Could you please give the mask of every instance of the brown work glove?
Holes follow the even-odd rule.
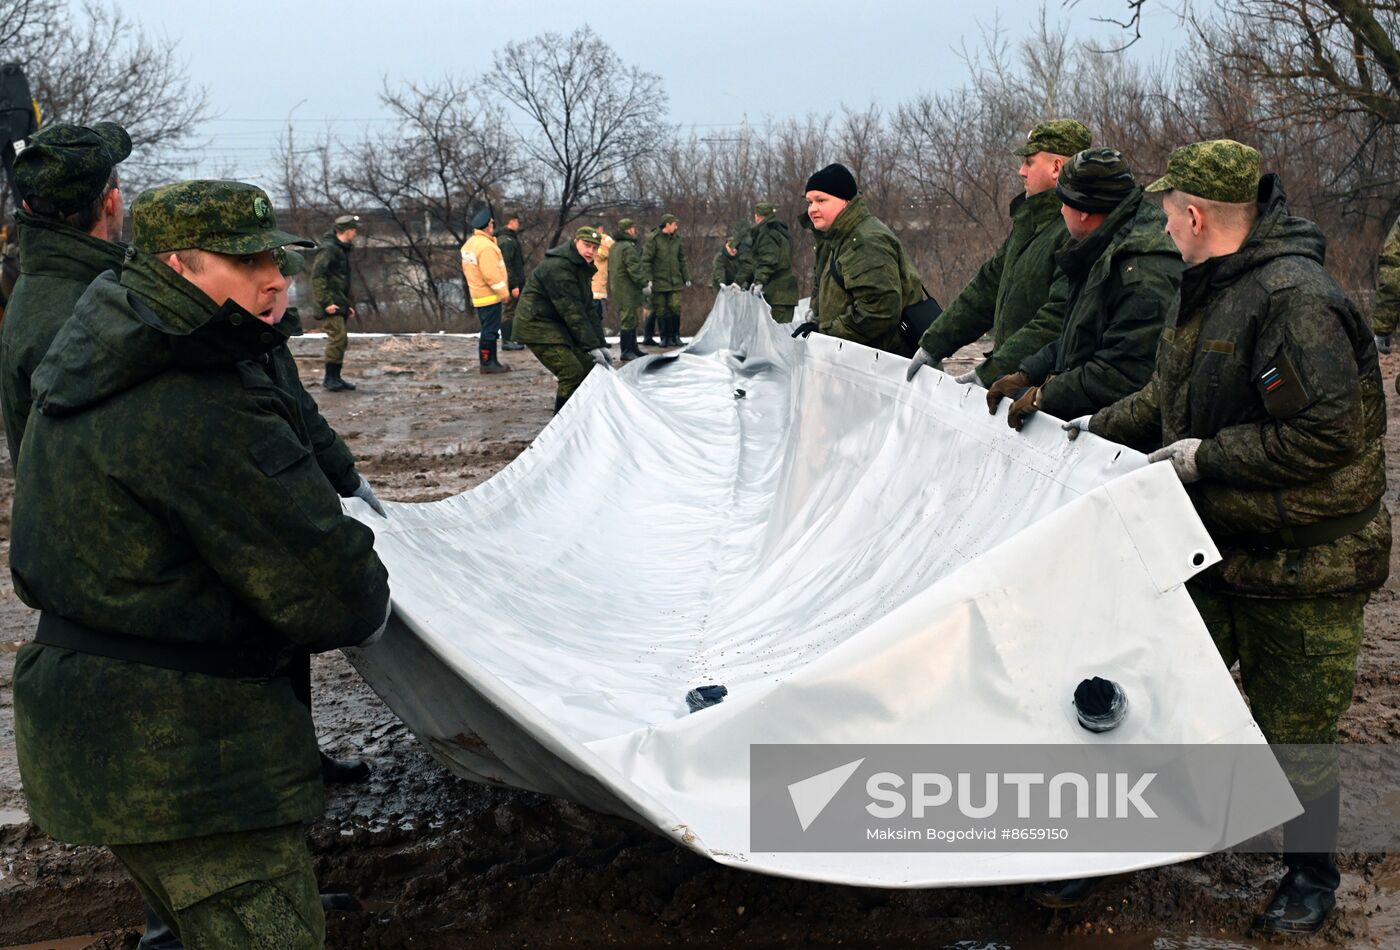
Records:
[[[1007,418],[1008,425],[1019,432],[1026,418],[1039,410],[1040,387],[1030,387],[1017,397],[1008,411]]]
[[[1000,377],[990,386],[986,397],[989,413],[994,415],[1000,402],[1004,398],[1018,399],[1031,385],[1029,377],[1023,372],[1019,372]]]

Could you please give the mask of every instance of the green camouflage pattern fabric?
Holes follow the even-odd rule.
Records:
[[[924,299],[920,277],[915,265],[894,233],[869,211],[863,196],[857,196],[838,214],[825,235],[825,267],[817,276],[816,298],[820,332],[904,356],[913,355],[904,342],[899,326],[903,309]]]
[[[132,143],[125,129],[115,123],[103,122],[90,127],[61,124],[48,126],[35,133],[14,159],[13,169],[18,197],[29,202],[37,213],[45,202],[51,211],[65,215],[81,212],[101,198],[115,166],[130,155]]]
[[[514,319],[513,340],[526,344],[546,344],[576,347],[586,351],[606,345],[591,319],[593,301],[591,283],[596,267],[582,257],[571,241],[546,252],[544,259],[527,279]]]
[[[313,297],[315,302],[315,318],[321,320],[327,318],[326,307],[337,306],[340,313],[333,315],[345,319],[352,304],[352,272],[350,256],[354,245],[337,240],[333,231],[323,234],[314,260],[312,272]]]
[[[1011,231],[1006,239],[923,335],[919,345],[940,362],[990,332],[994,350],[975,371],[985,387],[1006,374],[1015,373],[1023,361],[1060,336],[1064,317],[1064,301],[1069,291],[1053,255],[1069,240],[1058,196],[1051,190],[1032,196],[1019,195],[1010,203]]]
[[[773,216],[769,216],[752,228],[751,234],[752,283],[761,284],[763,296],[772,307],[790,307],[796,305],[798,298],[798,284],[792,265],[791,238],[787,224]]]
[[[295,429],[305,430],[318,466],[339,496],[349,498],[358,489],[360,476],[352,453],[344,441],[320,413],[318,404],[302,384],[295,359],[286,343],[271,350],[267,360],[259,362],[272,384],[279,390],[292,396],[295,404],[291,410]],[[278,331],[288,339],[304,334],[297,308],[289,308],[278,325]]]
[[[495,235],[507,272],[509,289],[513,290],[523,287],[526,277],[524,255],[516,232],[508,228],[501,228]]]
[[[1378,264],[1378,282],[1372,321],[1373,332],[1377,334],[1392,334],[1400,322],[1400,219],[1390,229],[1380,252]]]
[[[1135,191],[1137,184],[1123,155],[1116,149],[1099,147],[1087,149],[1070,157],[1058,176],[1055,189],[1063,204],[1080,211],[1092,213],[1108,213],[1115,209]]]
[[[343,365],[348,348],[348,325],[345,317],[338,315],[324,315],[320,321],[319,329],[325,333],[325,345],[323,351],[323,362],[327,364]]]
[[[1188,437],[1203,439],[1195,459],[1203,478],[1186,489],[1224,559],[1201,575],[1198,582],[1212,590],[1262,597],[1297,597],[1369,591],[1383,583],[1389,573],[1390,521],[1385,508],[1363,529],[1329,543],[1301,549],[1246,551],[1230,539],[1330,521],[1365,511],[1386,489],[1383,437],[1387,420],[1375,339],[1358,311],[1323,266],[1326,239],[1312,222],[1290,215],[1276,176],[1267,175],[1261,183],[1261,217],[1238,252],[1190,267],[1184,273],[1178,312],[1167,316],[1152,376],[1142,390],[1094,414],[1089,431],[1146,451]]]
[[[1364,633],[1363,610],[1369,594],[1359,593],[1281,599],[1239,596],[1210,590],[1190,581],[1186,586],[1228,669],[1239,662],[1242,687],[1249,700],[1250,711],[1269,743],[1275,746],[1329,746],[1337,742],[1337,719],[1350,707],[1355,685],[1356,663]],[[1303,802],[1316,798],[1336,785],[1338,776],[1336,756],[1314,754],[1319,750],[1300,750],[1304,755],[1280,755],[1280,764]]]
[[[770,202],[758,202],[754,208],[754,214],[766,218],[776,214],[777,210],[776,205]]]
[[[1013,154],[1023,157],[1027,157],[1042,152],[1065,156],[1071,156],[1090,147],[1092,143],[1092,135],[1086,126],[1074,119],[1053,119],[1040,123],[1031,130],[1024,145],[1013,150]]]
[[[754,267],[753,244],[755,233],[755,226],[748,221],[741,221],[735,227],[729,241],[736,251],[734,281],[740,288],[748,288],[753,282]]]
[[[602,245],[602,236],[596,228],[589,226],[582,226],[576,229],[573,239],[597,246]]]
[[[681,290],[691,279],[681,238],[679,232],[667,235],[658,229],[652,231],[648,236],[643,249],[643,260],[649,280],[653,286],[653,292],[668,292]]]
[[[559,344],[527,343],[529,350],[557,379],[556,397],[562,400],[571,397],[588,375],[598,365],[587,350],[574,346]]]
[[[10,565],[16,592],[25,603],[101,632],[244,651],[286,668],[313,652],[359,644],[383,623],[388,603],[387,576],[367,527],[346,516],[318,458],[302,395],[281,386],[268,369],[288,332],[207,296],[152,257],[137,254],[118,276],[107,272],[92,283],[34,375],[35,406],[17,464]],[[78,843],[135,844],[278,826],[315,817],[323,808],[317,745],[308,709],[297,700],[288,678],[240,679],[183,673],[30,643],[17,656],[14,693],[17,752],[31,815],[53,838]]]
[[[318,950],[325,945],[325,920],[315,874],[301,824],[273,828],[205,836],[177,841],[115,846],[113,852],[128,870],[149,906],[155,909],[186,947],[239,950]]]
[[[1174,310],[1185,264],[1171,239],[1164,232],[1165,214],[1136,187],[1088,238],[1067,244],[1055,257],[1069,287],[1060,337],[1023,361],[1020,368],[1040,390],[1040,409],[1064,420],[1092,413],[1142,388],[1151,376],[1157,345],[1167,314]]]
[[[714,257],[712,264],[712,271],[711,288],[717,292],[723,285],[733,284],[737,283],[740,267],[740,263],[736,255],[732,257],[726,249],[722,248]]]
[[[11,462],[18,463],[19,451],[32,406],[31,378],[60,329],[91,282],[104,271],[121,269],[123,249],[120,245],[101,240],[56,221],[36,218],[21,211],[16,214],[20,222],[21,272],[0,324],[0,399]]]
[[[668,317],[681,318],[681,291],[663,291],[661,292],[654,292],[650,299],[651,308],[651,314],[657,318]]]
[[[1168,158],[1167,173],[1146,187],[1146,192],[1154,193],[1176,190],[1205,199],[1228,203],[1245,203],[1255,201],[1260,181],[1260,155],[1254,148],[1228,138],[1194,143],[1175,149]]]
[[[315,247],[314,242],[278,229],[274,209],[263,189],[242,182],[215,180],[191,180],[150,189],[138,196],[131,206],[133,246],[138,251],[150,253],[195,249],[234,255],[253,254],[289,245]]]
[[[635,236],[619,229],[609,253],[608,290],[609,299],[618,309],[623,329],[635,329],[638,311],[645,304],[643,290],[647,276],[640,249]]]

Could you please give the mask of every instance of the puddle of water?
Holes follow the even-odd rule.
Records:
[[[29,817],[25,811],[21,809],[8,809],[0,808],[0,828],[2,828],[25,823]],[[0,948],[0,950],[9,950],[9,948]]]

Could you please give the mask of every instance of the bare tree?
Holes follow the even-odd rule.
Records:
[[[556,213],[551,244],[557,244],[567,225],[581,216],[598,214],[619,206],[623,174],[630,163],[656,153],[667,133],[664,121],[668,103],[660,77],[624,63],[587,25],[566,36],[549,31],[527,41],[510,43],[494,55],[494,70],[484,78],[487,85],[523,113],[533,127],[522,143],[525,154],[547,181]]]

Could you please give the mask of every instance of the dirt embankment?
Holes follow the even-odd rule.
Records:
[[[1116,879],[1079,910],[1052,912],[1033,907],[1015,887],[905,892],[838,887],[770,878],[720,867],[625,821],[597,815],[561,800],[456,780],[437,764],[337,654],[315,660],[316,721],[324,745],[332,754],[369,757],[377,770],[367,786],[332,789],[326,816],[309,829],[323,890],[353,890],[363,909],[329,917],[330,946],[349,948],[438,948],[560,945],[675,946],[703,943],[1038,948],[1069,944],[1113,948],[1239,947],[1251,916],[1271,892],[1278,866],[1260,855],[1223,855]],[[361,385],[357,393],[325,394],[319,388],[318,341],[296,341],[304,377],[383,498],[420,502],[448,496],[482,482],[520,452],[551,417],[553,382],[528,353],[501,353],[517,371],[496,378],[477,375],[473,340],[440,336],[353,341],[344,373]],[[104,851],[57,844],[23,820],[23,799],[14,757],[11,683],[15,645],[29,636],[33,617],[13,596],[7,572],[0,573],[0,882],[0,946],[86,935],[68,946],[133,947],[140,902],[113,859]],[[1393,741],[1400,733],[1400,580],[1392,580],[1372,601],[1354,705],[1342,723],[1346,741]],[[1400,859],[1381,855],[1344,855],[1339,910],[1322,934],[1301,942],[1306,946],[1400,946]],[[0,469],[0,544],[7,555],[12,473]],[[1395,511],[1400,429],[1392,407],[1390,504]],[[1400,356],[1385,360],[1388,379],[1400,368]]]

